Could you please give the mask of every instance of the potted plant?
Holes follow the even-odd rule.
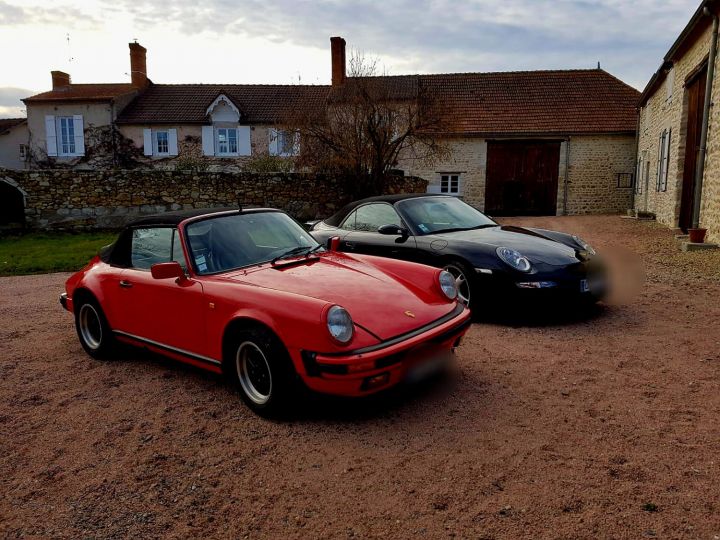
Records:
[[[690,243],[703,243],[704,241],[707,230],[706,228],[689,228],[688,230],[689,238]]]

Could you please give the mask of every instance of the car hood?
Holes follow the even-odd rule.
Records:
[[[500,226],[473,230],[442,233],[433,236],[449,241],[447,243],[460,242],[490,248],[494,251],[498,247],[505,247],[513,249],[523,254],[532,262],[542,263],[557,266],[572,264],[578,262],[575,249],[533,231],[524,228],[512,226]]]
[[[279,266],[264,265],[257,268],[247,269],[227,275],[226,279],[243,283],[314,298],[344,307],[350,314],[354,322],[383,340],[391,338],[416,329],[442,317],[454,309],[456,304],[445,301],[438,293],[417,287],[410,280],[385,272],[372,264],[342,253],[328,252],[304,261],[285,261]]]

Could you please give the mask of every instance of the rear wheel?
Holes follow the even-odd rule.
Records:
[[[269,330],[259,326],[236,331],[226,349],[225,371],[237,387],[241,397],[248,407],[258,414],[268,417],[280,416],[287,412],[288,405],[294,395],[294,370],[286,349],[277,337]]]
[[[115,341],[104,314],[98,302],[93,298],[89,296],[83,296],[78,299],[75,309],[75,321],[77,333],[81,344],[85,351],[92,357],[96,359],[108,359],[114,351],[115,347]]]
[[[472,293],[471,274],[467,266],[463,263],[459,261],[452,261],[444,265],[443,269],[450,273],[455,279],[456,286],[458,291],[458,301],[466,306],[470,307],[474,299]]]

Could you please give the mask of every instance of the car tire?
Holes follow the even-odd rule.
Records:
[[[81,345],[88,355],[95,359],[107,359],[111,358],[116,348],[116,342],[103,311],[98,302],[92,297],[88,295],[83,295],[76,301],[75,312],[75,321],[76,329]]]
[[[238,390],[242,399],[251,410],[264,417],[275,418],[285,416],[289,409],[289,405],[295,395],[295,384],[296,374],[287,351],[277,336],[268,329],[260,326],[236,330],[226,348],[225,373]]]
[[[442,268],[452,274],[456,281],[456,285],[458,288],[458,300],[464,304],[471,308],[473,304],[475,289],[473,281],[472,282],[473,275],[467,265],[460,261],[452,260],[446,262]]]

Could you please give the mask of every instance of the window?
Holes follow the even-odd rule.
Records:
[[[393,225],[402,226],[402,221],[392,205],[385,203],[375,203],[373,204],[367,204],[360,207],[348,216],[341,226],[342,229],[370,232],[376,232],[381,227],[385,225]]]
[[[667,191],[667,183],[669,164],[671,130],[665,129],[659,137],[658,158],[658,171],[656,187],[656,191],[661,192]]]
[[[633,173],[617,173],[617,188],[622,189],[628,189],[634,187],[633,183],[634,177]]]
[[[25,161],[29,160],[29,152],[28,145],[24,144],[20,144],[19,147],[19,154],[20,160]]]
[[[74,124],[73,117],[57,117],[57,127],[58,153],[59,155],[68,156],[76,155],[75,139]]]
[[[216,130],[217,136],[217,155],[238,155],[238,136],[236,128],[219,128]]]
[[[169,155],[169,136],[168,131],[155,131],[155,153],[159,155]]]
[[[441,174],[440,193],[447,194],[460,195],[460,174]]]
[[[187,271],[187,266],[179,234],[177,229],[173,229],[173,239],[171,256],[171,260],[179,263],[183,269],[183,270]]]
[[[271,129],[269,132],[269,151],[270,155],[285,156],[293,156],[299,154],[299,134],[292,130]]]
[[[173,239],[174,229],[163,227],[158,227],[154,228],[142,228],[133,230],[131,249],[131,264],[134,268],[147,270],[154,264],[158,263],[169,262],[173,260]]]

